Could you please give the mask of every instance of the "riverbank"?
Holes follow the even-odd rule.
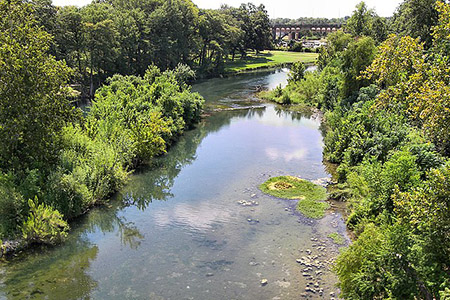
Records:
[[[289,174],[314,182],[326,180],[328,174],[322,163],[322,139],[319,120],[299,113],[288,112],[275,105],[267,104],[265,108],[220,111],[201,121],[195,129],[186,132],[165,155],[155,159],[151,167],[138,170],[108,205],[94,209],[71,224],[71,233],[65,243],[56,247],[42,247],[13,257],[1,266],[2,277],[0,297],[26,298],[32,295],[45,295],[51,298],[125,298],[180,298],[180,294],[193,299],[234,299],[261,299],[265,298],[298,299],[303,296],[337,295],[336,278],[329,269],[341,246],[334,243],[328,236],[336,232],[345,236],[345,225],[339,212],[329,209],[323,219],[309,219],[296,210],[296,200],[282,200],[262,193],[257,187],[271,177]],[[245,107],[254,100],[255,87],[271,88],[286,83],[287,69],[278,72],[261,72],[223,79],[214,79],[193,86],[192,90],[204,95],[208,107],[227,105],[231,108]]]
[[[273,50],[266,50],[257,54],[254,52],[249,52],[245,58],[236,58],[235,61],[228,61],[225,63],[224,72],[225,75],[236,74],[262,69],[267,69],[284,67],[300,61],[306,64],[313,64],[316,60],[319,54],[315,53],[310,53],[296,52]]]
[[[96,91],[96,99],[87,113],[71,123],[66,124],[59,132],[59,153],[52,162],[39,169],[6,176],[0,173],[0,210],[3,214],[0,223],[0,256],[9,255],[35,244],[57,245],[65,240],[70,229],[68,222],[84,214],[93,207],[107,203],[129,181],[129,176],[137,167],[151,163],[154,159],[166,153],[185,131],[192,128],[199,122],[204,100],[199,94],[190,92],[190,87],[175,74],[194,73],[189,69],[181,66],[173,71],[162,72],[158,69],[152,68],[145,78],[116,75],[109,79],[108,84]],[[31,197],[27,188],[31,185],[34,189]],[[36,182],[28,182],[32,176]]]

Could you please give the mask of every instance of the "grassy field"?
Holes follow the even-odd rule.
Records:
[[[248,54],[246,58],[243,59],[238,57],[233,61],[228,61],[225,66],[225,72],[237,72],[261,68],[268,67],[274,67],[281,64],[287,63],[291,63],[299,61],[306,63],[314,63],[318,55],[319,54],[313,53],[290,52],[286,51],[264,51],[257,55],[253,52]]]

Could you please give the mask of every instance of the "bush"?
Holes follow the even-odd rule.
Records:
[[[39,204],[37,198],[34,201],[29,199],[28,203],[30,212],[27,220],[22,224],[22,235],[25,240],[30,243],[40,243],[53,245],[62,242],[67,236],[67,232],[69,228],[67,222],[63,220],[62,215],[56,210],[44,204]]]
[[[52,206],[60,212],[67,218],[71,218],[79,215],[88,207],[93,203],[93,198],[92,193],[85,184],[83,180],[72,173],[65,174],[60,169],[49,176],[48,193],[45,202]]]
[[[292,45],[290,45],[289,50],[290,51],[297,52],[301,52],[303,49],[302,43],[300,42],[296,42]]]
[[[288,82],[298,82],[305,78],[305,73],[306,67],[304,63],[302,62],[296,62],[292,64],[290,72],[288,76]]]
[[[419,294],[417,281],[408,273],[412,270],[405,264],[404,257],[398,253],[402,253],[404,248],[409,247],[409,242],[407,238],[407,233],[404,227],[378,227],[373,224],[367,224],[364,231],[357,240],[339,255],[336,261],[335,270],[339,277],[340,281],[339,286],[342,292],[341,296],[347,299],[414,299],[413,295]]]
[[[67,186],[68,182],[73,182],[72,188],[66,190],[76,192],[79,196],[84,195],[82,202],[84,205],[105,199],[110,195],[121,188],[125,182],[128,175],[127,166],[127,162],[132,160],[131,155],[128,151],[136,151],[121,148],[128,145],[133,150],[133,145],[122,137],[114,138],[115,143],[105,143],[101,137],[95,139],[91,139],[77,126],[69,126],[64,129],[65,149],[61,157],[62,165],[61,172],[66,175],[60,178],[65,178],[66,183],[59,183]],[[85,189],[80,185],[84,185],[88,188],[89,194]]]
[[[23,204],[23,199],[22,195],[18,192],[14,186],[14,183],[11,176],[0,174],[0,238],[5,238],[15,233],[17,229],[19,224],[21,224],[21,215]]]
[[[382,111],[374,111],[373,106],[374,102],[373,101],[355,103],[350,111],[340,107],[334,111],[326,114],[326,123],[330,130],[326,134],[325,140],[324,155],[327,160],[334,163],[343,163],[350,167],[361,163],[365,157],[369,156],[374,157],[382,161],[386,160],[389,151],[395,149],[405,142],[409,129],[403,117],[393,114],[386,114]]]

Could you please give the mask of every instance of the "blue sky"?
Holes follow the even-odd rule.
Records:
[[[361,0],[317,0],[313,1],[309,0],[256,0],[252,1],[246,0],[192,0],[199,8],[219,8],[221,4],[227,4],[233,6],[238,6],[243,2],[252,2],[255,4],[264,4],[271,18],[285,17],[286,18],[313,17],[325,17],[329,18],[336,17],[343,17],[351,14],[355,7]],[[365,0],[366,4],[371,8],[374,8],[380,16],[391,16],[402,0]],[[54,5],[73,5],[82,6],[91,2],[91,0],[53,0]]]

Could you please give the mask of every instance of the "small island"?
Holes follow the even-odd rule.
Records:
[[[327,198],[326,188],[306,180],[291,176],[280,176],[271,178],[259,186],[261,191],[272,196],[285,199],[299,199],[296,209],[309,218],[319,219],[325,216],[325,211],[329,208],[329,204],[323,201]]]

